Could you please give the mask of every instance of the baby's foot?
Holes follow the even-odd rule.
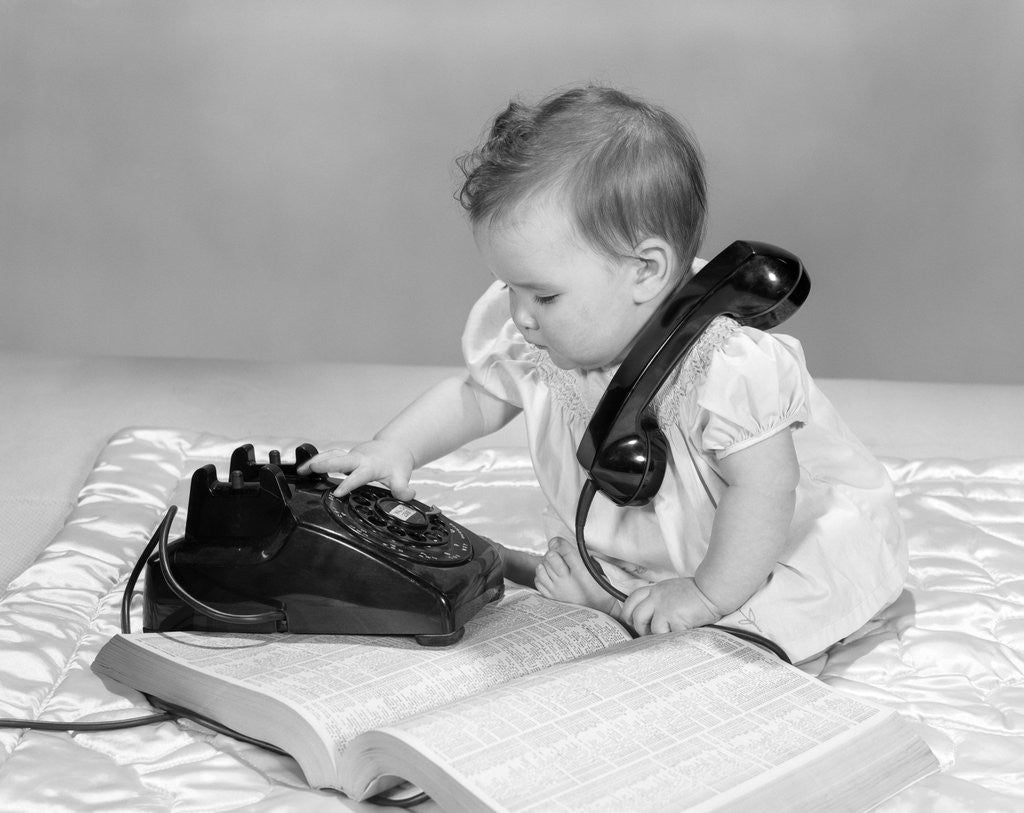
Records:
[[[617,604],[616,599],[605,591],[592,577],[583,562],[577,546],[564,539],[557,537],[549,541],[549,549],[536,569],[536,589],[543,595],[552,599],[587,606],[610,614]]]
[[[502,564],[504,577],[516,583],[529,587],[535,587],[535,572],[542,559],[541,555],[511,548],[496,543]]]

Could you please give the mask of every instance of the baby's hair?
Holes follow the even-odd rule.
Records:
[[[688,269],[705,234],[706,190],[702,156],[696,140],[684,125],[666,111],[612,88],[589,86],[556,93],[532,107],[514,101],[496,117],[484,144],[456,160],[466,179],[456,196],[474,225],[499,219],[530,197],[547,192],[562,195],[571,207],[579,233],[595,248],[612,257],[626,256],[646,237],[661,237],[674,246],[681,268]]]

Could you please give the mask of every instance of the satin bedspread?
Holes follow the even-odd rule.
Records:
[[[886,461],[895,481],[909,537],[912,570],[903,596],[877,619],[832,651],[820,668],[821,678],[838,688],[900,710],[930,744],[945,768],[883,805],[885,811],[1024,811],[1024,459],[965,461],[934,459],[922,461]],[[182,533],[190,476],[198,466],[213,462],[223,480],[231,451],[243,442],[253,442],[260,461],[274,447],[289,461],[297,444],[310,440],[321,449],[348,446],[309,438],[226,438],[179,430],[134,428],[115,435],[100,456],[68,521],[41,556],[12,582],[0,601],[0,716],[54,720],[102,720],[146,714],[152,710],[139,694],[117,683],[104,683],[88,668],[98,649],[119,627],[119,607],[128,573],[170,504],[181,507],[172,534]],[[111,732],[74,734],[0,728],[0,810],[149,811],[382,810],[350,802],[337,793],[308,789],[294,761],[185,722],[167,722]],[[416,495],[472,529],[517,548],[542,546],[541,499],[524,449],[459,451],[418,472]],[[135,599],[132,628],[142,628],[139,596]]]

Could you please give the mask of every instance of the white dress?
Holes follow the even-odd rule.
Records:
[[[851,433],[808,374],[799,342],[788,336],[764,333],[720,316],[711,324],[656,398],[654,406],[671,453],[661,489],[647,506],[620,508],[598,493],[585,526],[588,548],[603,560],[608,578],[627,594],[640,585],[694,573],[706,553],[715,510],[704,484],[717,502],[726,486],[718,474],[720,459],[777,432],[792,429],[801,472],[788,544],[765,584],[743,606],[720,622],[763,634],[783,647],[795,663],[813,656],[853,632],[899,595],[907,570],[906,545],[890,480],[884,468]],[[509,317],[507,293],[495,282],[472,308],[463,337],[463,350],[471,378],[487,392],[523,410],[534,469],[549,505],[550,533],[574,540],[574,517],[585,474],[574,453],[614,370],[591,372],[557,369],[545,352],[526,342]]]

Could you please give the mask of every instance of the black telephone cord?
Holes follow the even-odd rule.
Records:
[[[65,722],[7,718],[0,718],[0,728],[24,728],[33,730],[90,732],[114,730],[170,721],[184,716],[193,718],[203,725],[226,735],[282,753],[279,749],[265,742],[251,738],[220,725],[216,722],[163,702],[146,695],[147,699],[156,707],[167,709],[161,713],[119,720],[84,722],[69,721]],[[123,594],[120,611],[120,622],[121,632],[127,634],[131,632],[130,610],[136,583],[149,557],[156,548],[160,547],[161,557],[165,557],[170,528],[178,507],[171,505],[131,571]],[[259,621],[266,620],[260,616]],[[265,613],[269,616],[275,613]]]
[[[72,721],[65,722],[6,718],[0,718],[0,728],[20,728],[49,731],[87,732],[106,731],[134,727],[175,720],[178,715],[172,713],[165,712],[156,714],[118,720],[84,722]],[[136,563],[127,581],[121,604],[120,620],[121,632],[130,633],[130,605],[135,585],[148,557],[157,546],[161,535],[168,532],[177,507],[172,505]]]
[[[165,710],[155,714],[117,720],[84,722],[70,721],[52,721],[6,718],[0,718],[0,728],[77,732],[102,732],[136,727],[187,718],[219,733],[286,756],[286,752],[267,742],[250,737],[197,713],[148,695],[144,695],[153,706]],[[162,572],[172,588],[178,583],[170,578],[164,564],[170,528],[178,507],[171,505],[132,570],[127,581],[120,608],[120,625],[122,633],[131,633],[130,609],[136,583],[149,557],[156,548],[160,547]],[[384,792],[363,801],[376,805],[409,808],[428,800],[429,796],[421,791],[406,797],[390,797]],[[226,621],[257,623],[278,618],[278,613],[274,611],[247,617],[221,613],[198,601],[198,608],[182,596],[196,610],[205,614],[206,610],[229,616]]]
[[[587,549],[584,532],[585,523],[593,500],[599,490],[593,480],[588,478],[585,482],[579,498],[575,520],[575,529],[577,546],[586,569],[602,589],[623,603],[627,599],[627,595],[613,586],[609,581],[598,563]],[[787,654],[778,644],[759,634],[725,625],[711,624],[707,628],[715,629],[729,633],[738,638],[767,649],[787,663],[792,663]],[[630,629],[631,634],[636,635],[635,630]]]
[[[159,559],[161,573],[168,585],[179,598],[196,612],[212,620],[228,623],[247,625],[255,625],[270,622],[286,622],[287,617],[283,609],[274,609],[251,614],[240,614],[218,609],[195,598],[177,579],[171,569],[168,544],[170,521],[177,509],[172,504],[157,533],[160,554]]]

